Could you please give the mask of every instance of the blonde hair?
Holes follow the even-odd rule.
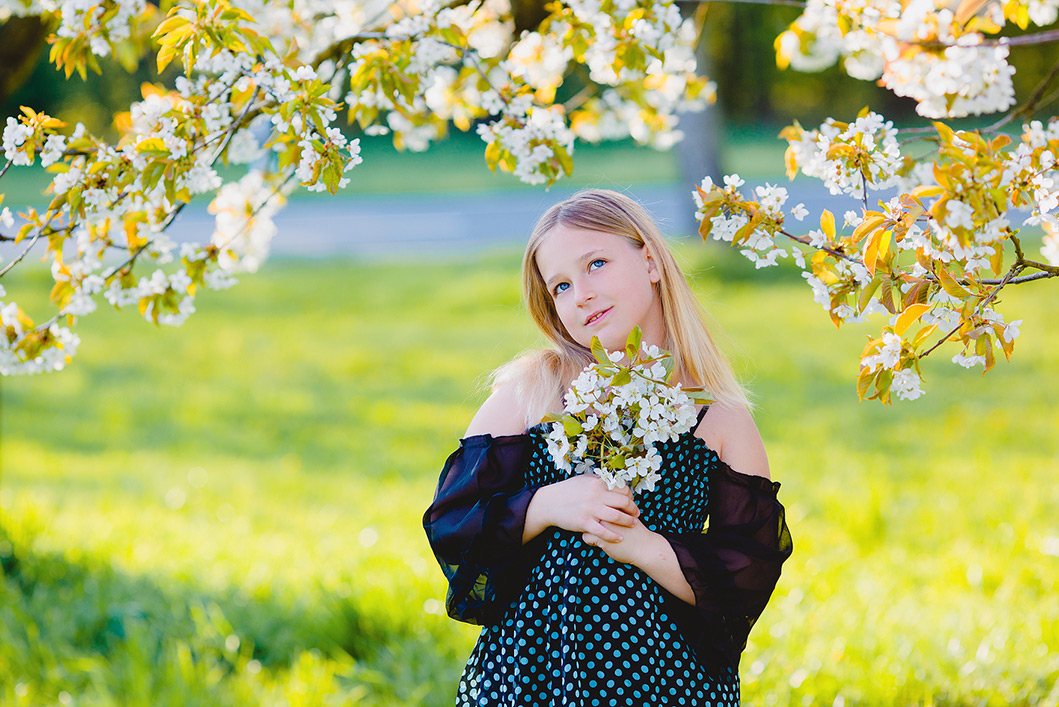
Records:
[[[528,352],[498,369],[493,373],[493,387],[513,383],[518,402],[525,412],[527,426],[534,424],[548,411],[559,407],[564,391],[580,371],[594,360],[587,348],[573,340],[560,320],[536,263],[536,253],[543,240],[558,226],[596,231],[621,236],[638,248],[648,247],[660,271],[660,280],[654,285],[661,304],[665,338],[664,347],[674,355],[674,379],[685,385],[704,386],[722,406],[750,406],[746,390],[736,378],[728,359],[717,345],[706,322],[706,314],[694,295],[653,219],[640,204],[626,196],[610,190],[587,189],[549,208],[537,222],[527,245],[522,264],[523,297],[532,318],[555,348]]]

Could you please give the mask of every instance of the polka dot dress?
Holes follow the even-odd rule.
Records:
[[[459,685],[456,705],[537,707],[547,705],[588,707],[597,705],[726,707],[739,704],[739,676],[733,667],[704,666],[686,644],[674,621],[665,612],[662,592],[656,583],[638,568],[612,560],[600,549],[581,542],[580,534],[551,527],[543,554],[532,569],[526,586],[499,623],[484,629],[471,655]],[[709,466],[717,461],[716,454],[690,432],[676,441],[657,445],[663,456],[662,477],[655,490],[637,497],[642,522],[652,531],[699,532],[705,524]],[[526,475],[529,485],[543,485],[562,480],[566,474],[556,469],[546,449],[543,425],[530,429],[532,456]]]

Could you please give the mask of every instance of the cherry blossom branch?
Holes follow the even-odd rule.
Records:
[[[798,0],[693,0],[704,4],[711,2],[726,2],[748,4],[754,4],[777,5],[797,7],[804,9],[807,5],[806,2]]]
[[[1059,62],[1048,75],[1041,81],[1028,101],[1021,106],[1011,111],[992,124],[976,129],[981,133],[996,132],[1017,118],[1030,115],[1059,96],[1059,92],[1054,93],[1045,98],[1045,94],[1059,76]],[[932,126],[922,126],[924,127],[902,128],[897,131],[902,135],[915,135],[916,137],[904,139],[899,142],[903,145],[912,142],[922,140],[937,142],[937,130]]]
[[[246,106],[238,118],[234,119],[229,127],[222,134],[221,143],[208,163],[211,167],[215,164],[230,142],[237,130],[242,128],[252,107],[260,89],[255,87],[254,91],[247,102]],[[186,206],[188,202],[181,202],[166,219],[161,225],[159,231],[164,232]],[[130,263],[134,260],[139,251],[130,258]],[[234,81],[228,89],[234,90]],[[204,140],[204,148],[206,144]]]
[[[26,257],[26,256],[43,234],[46,229],[54,218],[54,213],[37,229],[30,242],[20,255],[13,260],[5,267],[0,272],[0,277],[2,277],[15,266]]]
[[[383,32],[364,32],[345,38],[333,44],[315,57],[309,64],[314,70],[318,70],[323,63],[329,60],[337,60],[350,53],[359,42],[370,39],[390,39],[395,40],[408,38],[387,35]]]
[[[1009,269],[1004,278],[1000,280],[979,280],[979,284],[995,284],[996,286],[990,294],[975,308],[978,310],[982,309],[994,299],[1005,286],[1055,277],[1059,277],[1059,267],[1052,266],[1034,261],[1025,260],[1020,241],[1015,235],[1011,239],[1016,250],[1017,256],[1016,260]],[[920,356],[920,359],[925,357],[951,338],[964,324],[962,317],[960,323]],[[1031,275],[1021,276],[1016,275],[1027,268],[1036,268],[1042,271]]]
[[[1015,243],[1017,255],[1013,268],[1017,267],[1018,272],[1028,268],[1036,269],[1042,271],[1031,275],[1006,277],[1001,279],[979,279],[975,280],[978,284],[991,285],[1013,285],[1055,277],[1059,277],[1059,267],[1025,259],[1018,238],[1012,235],[1011,240]],[[863,264],[863,260],[857,257],[832,248],[811,243],[806,237],[796,236],[780,228],[777,232],[798,243],[814,249],[826,252],[835,257],[854,263]],[[937,278],[932,274],[928,273],[922,278],[937,283]],[[972,283],[966,280],[956,280],[959,284],[966,286]]]
[[[862,263],[862,260],[850,255],[826,246],[819,246],[812,243],[805,237],[796,236],[780,228],[777,232],[805,246],[826,252],[836,257],[855,263]]]
[[[233,241],[238,237],[245,233],[250,224],[253,220],[267,204],[281,192],[292,180],[296,174],[294,170],[289,170],[288,173],[281,182],[276,185],[271,194],[255,207],[247,216],[243,224],[239,230],[231,234],[227,240],[216,245],[220,249],[224,249]]]
[[[1014,275],[1022,269],[1020,264],[1017,260],[1011,267],[1003,279],[984,300],[979,303],[975,310],[981,310],[995,298],[1003,287],[1010,283]],[[922,354],[917,357],[920,359],[924,358],[948,340],[965,325],[962,317],[957,326],[940,339],[932,346]]]
[[[309,64],[315,71],[327,60],[337,60],[349,54],[358,42],[370,39],[388,39],[397,40],[410,39],[411,37],[392,36],[380,31],[368,31],[360,32],[336,42],[316,56]],[[378,21],[386,17],[392,7],[399,3],[395,0],[382,9],[370,20],[363,25],[370,28]]]
[[[1059,63],[1057,63],[1047,77],[1042,80],[1027,103],[1011,112],[993,124],[983,129],[983,131],[994,131],[999,129],[1016,118],[1024,115],[1028,116],[1034,111],[1041,102],[1045,93],[1053,82],[1059,77]]]
[[[1059,30],[1050,30],[1031,34],[1022,35],[1015,37],[1006,37],[994,39],[985,39],[979,46],[1007,46],[1036,45],[1059,41]]]
[[[247,117],[250,113],[259,89],[255,88],[242,114],[223,132],[224,138],[209,162],[210,166],[215,165],[237,130],[243,127],[244,122],[248,122]],[[130,251],[130,257],[120,265],[112,268],[103,278],[108,279],[117,273],[133,265],[141,253],[147,250],[149,245],[154,242],[153,239],[134,251]],[[189,203],[181,201],[159,226],[158,233],[164,232]],[[234,82],[229,88],[234,87]]]

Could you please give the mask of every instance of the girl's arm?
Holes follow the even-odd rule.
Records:
[[[633,526],[639,513],[628,491],[610,491],[599,477],[579,476],[537,489],[527,507],[522,542],[527,543],[548,528],[554,526],[577,532],[591,532],[612,542],[620,542],[622,529]],[[524,411],[518,403],[515,385],[507,384],[496,388],[471,421],[466,436],[489,434],[494,436],[522,434],[526,428]]]
[[[599,546],[615,560],[637,566],[668,591],[689,604],[696,604],[694,592],[687,580],[671,544],[664,536],[653,532],[638,522],[630,530],[624,531],[625,539],[616,543],[594,534],[586,533],[584,538],[587,543]],[[752,417],[745,408],[735,409],[712,405],[695,432],[727,464],[745,474],[769,478],[768,462],[763,443]]]
[[[637,566],[661,586],[680,599],[689,604],[695,604],[695,595],[680,566],[673,548],[665,537],[648,529],[637,520],[633,528],[625,532],[625,539],[620,542],[608,542],[593,534],[586,533],[582,536],[586,543],[600,547],[615,560]]]

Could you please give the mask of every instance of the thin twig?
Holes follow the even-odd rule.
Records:
[[[1015,261],[1003,279],[984,300],[979,303],[976,307],[976,311],[983,309],[998,295],[1001,289],[1011,282],[1016,273],[1022,270],[1023,264],[1019,261]],[[949,340],[964,324],[964,319],[962,316],[960,321],[954,329],[949,332],[926,351],[917,357],[920,359],[924,358],[941,345]]]
[[[209,163],[211,167],[216,163],[234,135],[237,130],[242,128],[244,122],[251,111],[258,89],[255,89],[242,114],[235,120],[223,134],[225,138],[215,152]],[[129,258],[119,265],[111,269],[103,278],[106,279],[134,264],[139,255],[146,250],[153,241],[152,239],[130,254]],[[189,203],[181,201],[158,227],[158,232],[164,232]],[[234,89],[234,82],[229,88]]]
[[[993,124],[983,129],[983,133],[997,130],[1018,117],[1031,114],[1036,108],[1041,101],[1052,82],[1059,78],[1059,63],[1057,63],[1047,77],[1042,80],[1027,103],[1011,112]]]
[[[1045,93],[1050,86],[1059,76],[1059,65],[1058,63],[1036,88],[1033,94],[1025,104],[1011,111],[990,125],[974,129],[978,132],[983,133],[996,132],[1017,118],[1030,115],[1059,96],[1059,91],[1045,97]],[[924,127],[902,128],[897,130],[900,135],[913,135],[918,136],[899,141],[902,145],[919,140],[937,141],[936,130],[933,126],[922,126]]]
[[[850,255],[826,246],[818,246],[814,245],[804,237],[795,236],[781,228],[778,232],[797,242],[815,249],[824,251],[836,257],[857,263],[862,263],[862,261]]]
[[[37,230],[30,242],[20,255],[13,260],[5,267],[0,272],[0,277],[2,277],[16,265],[23,260],[39,239],[54,218],[54,213]]]
[[[247,216],[241,228],[230,236],[225,242],[216,245],[218,249],[225,249],[237,237],[242,235],[249,227],[251,222],[266,205],[274,198],[280,194],[281,190],[289,184],[296,174],[295,170],[291,170],[289,174],[276,186],[268,197],[254,208],[252,212]]]

